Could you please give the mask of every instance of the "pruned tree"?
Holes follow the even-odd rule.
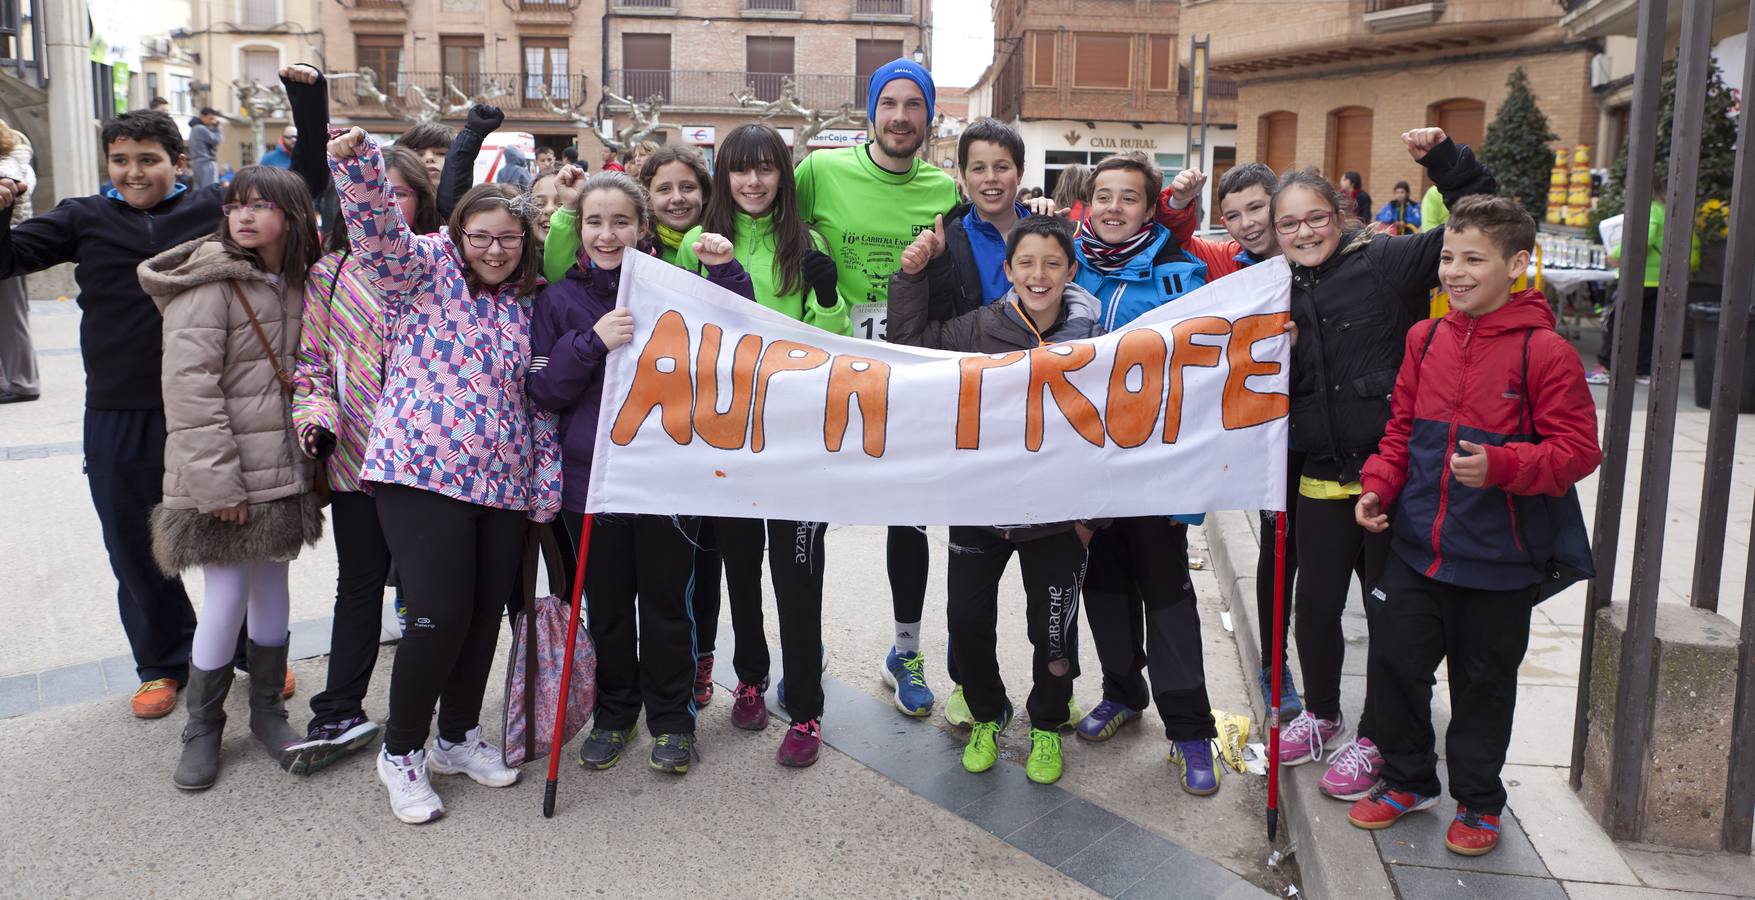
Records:
[[[1507,80],[1508,92],[1494,120],[1488,127],[1480,152],[1481,161],[1492,169],[1499,183],[1500,193],[1516,199],[1531,216],[1540,222],[1545,216],[1554,157],[1551,145],[1557,138],[1537,103],[1524,70],[1519,65]]]
[[[857,126],[865,120],[863,113],[856,113],[851,102],[844,102],[837,110],[826,112],[804,106],[796,96],[797,87],[790,76],[782,78],[778,95],[772,101],[763,101],[758,98],[752,86],[747,85],[731,95],[741,108],[759,108],[758,120],[766,121],[780,115],[802,119],[802,124],[795,128],[793,151],[794,164],[801,162],[808,153],[808,143],[822,132],[842,125]]]
[[[232,84],[237,97],[247,116],[251,134],[254,161],[259,162],[265,152],[265,122],[271,118],[284,118],[291,106],[283,86],[279,84],[267,85],[256,79],[233,79]]]

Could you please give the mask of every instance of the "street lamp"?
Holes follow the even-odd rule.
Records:
[[[922,47],[918,45],[912,50],[911,59],[917,64],[923,65],[925,61],[926,56]]]

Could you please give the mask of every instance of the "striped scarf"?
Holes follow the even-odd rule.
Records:
[[[1076,234],[1076,239],[1088,265],[1104,275],[1110,275],[1126,266],[1137,253],[1148,245],[1153,235],[1153,224],[1149,219],[1137,234],[1119,243],[1111,244],[1098,237],[1091,228],[1088,216],[1080,221]]]

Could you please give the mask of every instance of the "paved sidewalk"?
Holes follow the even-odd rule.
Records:
[[[1610,840],[1567,784],[1584,606],[1582,583],[1535,608],[1530,646],[1520,673],[1516,719],[1504,778],[1510,795],[1499,849],[1473,860],[1448,852],[1442,835],[1454,813],[1454,800],[1375,834],[1355,828],[1345,820],[1346,805],[1318,793],[1321,763],[1283,769],[1282,795],[1307,895],[1317,898],[1535,898],[1539,900],[1663,900],[1755,897],[1755,858],[1622,844]],[[1691,381],[1685,381],[1677,427],[1660,595],[1662,602],[1686,603],[1691,586],[1708,414],[1692,407]],[[1217,573],[1228,596],[1246,669],[1260,666],[1255,573],[1260,551],[1260,518],[1232,511],[1209,518],[1208,529]],[[1755,488],[1755,416],[1743,416],[1738,436],[1721,605],[1733,622],[1739,618]],[[1343,674],[1343,707],[1353,720],[1363,700],[1366,629],[1356,581],[1342,623],[1349,647]],[[1641,455],[1634,448],[1625,492],[1618,593],[1627,591]],[[1450,716],[1445,670],[1439,669],[1434,704],[1434,727],[1441,736]],[[1579,485],[1587,522],[1593,521],[1598,485],[1596,475]],[[1646,396],[1643,387],[1635,398],[1634,443],[1643,442]],[[1601,411],[1607,391],[1593,387]],[[1289,647],[1294,672],[1299,671],[1295,647]],[[1258,722],[1263,711],[1254,697]]]
[[[1217,797],[1193,798],[1178,789],[1157,713],[1103,745],[1065,741],[1066,776],[1052,788],[1030,784],[1021,769],[1030,742],[1021,722],[999,738],[1003,763],[982,776],[961,772],[958,750],[966,736],[935,717],[910,720],[894,710],[877,670],[893,637],[883,528],[830,528],[823,640],[828,647],[826,749],[816,767],[794,772],[773,763],[782,724],[756,735],[731,728],[724,689],[698,717],[703,758],[683,780],[651,773],[643,763],[647,738],[612,772],[585,772],[566,758],[556,819],[540,818],[542,766],[533,766],[520,786],[496,791],[453,778],[437,779],[449,816],[419,829],[392,820],[368,756],[352,758],[305,780],[282,774],[249,736],[243,690],[232,691],[221,781],[209,792],[186,796],[170,784],[183,712],[148,723],[127,715],[133,672],[115,610],[115,591],[80,468],[80,370],[74,305],[36,302],[31,315],[46,390],[40,402],[0,408],[0,496],[6,497],[6,538],[0,546],[0,693],[0,793],[0,896],[177,896],[611,894],[670,889],[719,897],[1107,896],[1260,899],[1284,884],[1265,864],[1263,778],[1228,776]],[[300,727],[324,675],[327,638],[335,584],[333,546],[327,538],[291,565],[293,653],[300,689],[288,709]],[[1221,709],[1243,710],[1251,688],[1221,618],[1222,594],[1210,570],[1195,572],[1210,693]],[[1016,566],[1002,583],[999,658],[1014,705],[1024,706],[1030,660]],[[931,528],[932,555],[923,636],[932,687],[945,694],[945,531]],[[1087,709],[1101,697],[1095,656],[1087,642],[1075,699]],[[498,733],[505,645],[500,646],[481,719]],[[392,648],[383,648],[365,709],[384,715]],[[720,622],[716,675],[730,678],[731,628]],[[775,652],[777,624],[769,598],[765,626]],[[187,583],[198,609],[204,588],[198,575]],[[1197,530],[1190,553],[1208,553]]]

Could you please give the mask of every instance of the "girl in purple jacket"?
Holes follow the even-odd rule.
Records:
[[[331,167],[354,254],[387,304],[389,359],[360,475],[376,498],[377,511],[408,601],[407,626],[393,663],[384,749],[376,764],[396,817],[407,823],[428,822],[444,813],[427,773],[462,774],[487,787],[510,787],[519,777],[484,736],[478,720],[509,586],[518,576],[530,520],[551,521],[560,506],[560,454],[553,415],[533,406],[525,394],[525,375],[532,364],[530,299],[541,279],[531,202],[505,185],[479,185],[462,196],[446,228],[435,235],[415,235],[388,194],[383,156],[375,142],[357,127],[330,142]],[[436,706],[439,733],[431,751],[423,750]]]
[[[635,737],[642,705],[654,739],[648,763],[653,770],[684,775],[694,754],[695,708],[693,693],[696,646],[692,604],[694,555],[699,517],[622,514],[597,514],[587,558],[585,591],[591,635],[597,651],[597,706],[593,727],[578,753],[581,766],[601,770],[614,766]],[[528,392],[536,404],[559,415],[563,434],[564,490],[562,518],[570,535],[579,534],[585,507],[607,355],[630,342],[634,330],[631,310],[616,307],[622,261],[626,252],[651,252],[639,245],[652,217],[646,192],[634,179],[620,172],[603,172],[588,179],[572,202],[581,250],[577,266],[544,290],[536,302]],[[710,281],[753,299],[750,278],[732,256],[732,243],[723,236],[704,233],[692,249],[707,266]]]

